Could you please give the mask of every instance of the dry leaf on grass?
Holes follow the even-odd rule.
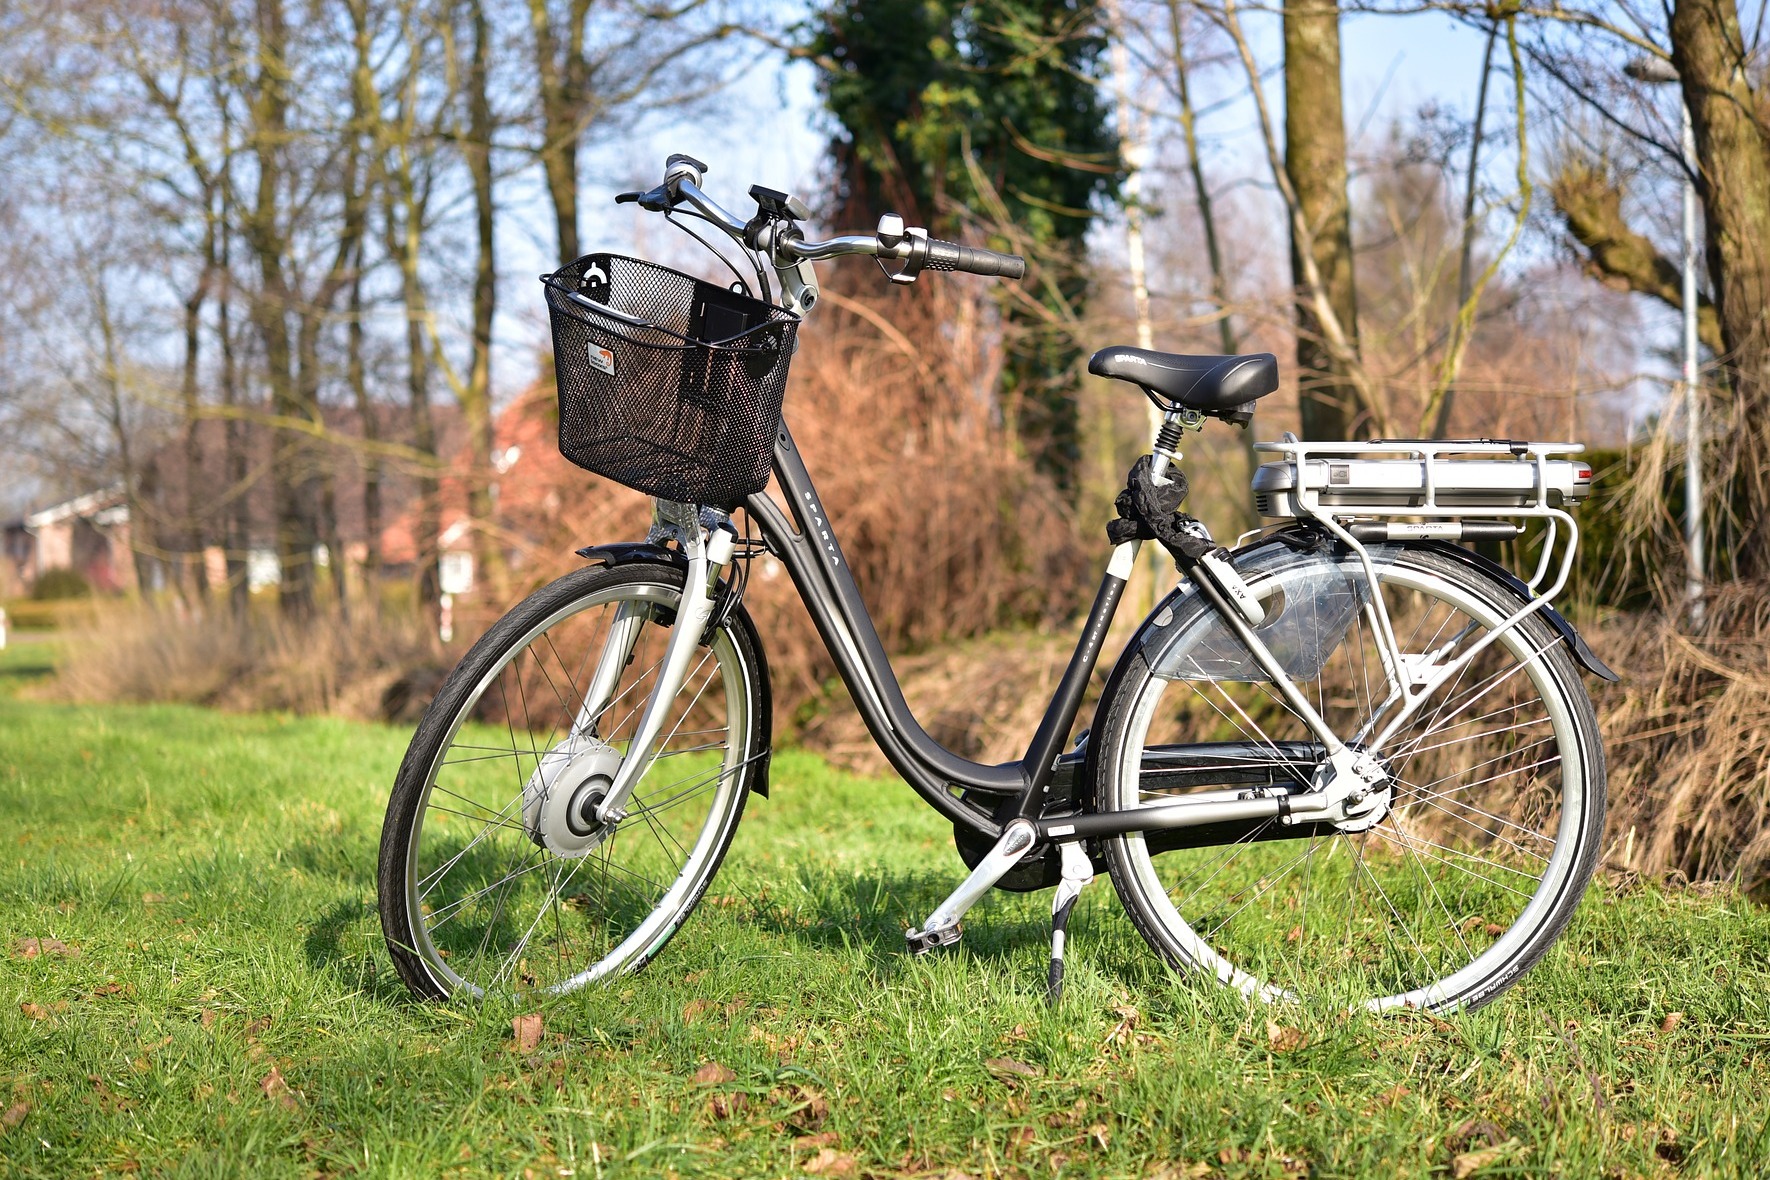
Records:
[[[1036,1066],[1010,1058],[1001,1057],[987,1059],[983,1062],[986,1070],[999,1081],[1009,1084],[1039,1077],[1042,1071]]]
[[[1463,1180],[1482,1168],[1501,1161],[1514,1154],[1519,1146],[1519,1140],[1510,1139],[1505,1142],[1497,1145],[1456,1155],[1452,1162],[1452,1172],[1453,1180]]]
[[[1680,1011],[1673,1011],[1666,1015],[1660,1027],[1661,1033],[1669,1033],[1675,1030],[1684,1020],[1684,1013]]]
[[[14,948],[14,955],[28,960],[44,955],[54,955],[62,957],[79,957],[81,953],[78,947],[69,945],[59,939],[51,938],[27,937],[17,941]]]
[[[41,1021],[49,1019],[51,1014],[47,1007],[33,1002],[24,1002],[19,1005],[21,1013],[33,1020]]]
[[[834,1147],[839,1143],[840,1137],[838,1133],[830,1131],[803,1136],[795,1140],[794,1146],[808,1151],[821,1148]]]
[[[681,1018],[684,1023],[692,1024],[704,1014],[718,1006],[712,1001],[701,997],[688,1002],[682,1009]]]
[[[22,1123],[29,1112],[30,1108],[28,1103],[22,1100],[14,1103],[0,1116],[0,1126],[7,1130],[15,1128]]]
[[[692,1077],[692,1081],[699,1085],[721,1085],[735,1080],[736,1074],[717,1062],[708,1062],[699,1069]]]
[[[1266,1023],[1266,1030],[1269,1048],[1273,1053],[1283,1053],[1296,1050],[1304,1044],[1305,1038],[1301,1030],[1290,1026],[1282,1026],[1269,1019]]]
[[[786,1122],[807,1132],[816,1130],[829,1115],[829,1104],[822,1094],[810,1088],[795,1085],[789,1088],[789,1095],[796,1108],[784,1117]]]
[[[1156,1165],[1147,1175],[1147,1180],[1199,1180],[1210,1175],[1212,1169],[1209,1164],[1200,1161],[1190,1162],[1167,1162]]]
[[[709,1096],[707,1106],[709,1114],[716,1120],[726,1120],[740,1115],[748,1107],[748,1096],[741,1092],[717,1093]]]
[[[259,1085],[265,1095],[287,1110],[299,1109],[299,1101],[280,1073],[280,1068],[274,1065]]]
[[[1392,1106],[1411,1092],[1409,1087],[1404,1084],[1397,1083],[1377,1096],[1376,1102],[1379,1106],[1386,1107]]]
[[[529,1013],[516,1016],[511,1020],[516,1051],[523,1054],[533,1053],[540,1045],[544,1029],[544,1019],[541,1013]]]
[[[801,1168],[807,1173],[834,1176],[845,1176],[855,1174],[858,1168],[858,1160],[854,1155],[839,1152],[827,1147],[820,1150],[816,1156],[806,1161]]]
[[[1097,1123],[1090,1125],[1087,1129],[1087,1134],[1092,1144],[1102,1151],[1109,1149],[1110,1135],[1109,1129],[1105,1124]]]

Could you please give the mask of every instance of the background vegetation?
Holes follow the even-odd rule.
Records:
[[[0,956],[0,1173],[27,1178],[89,1174],[311,1176],[340,1175],[1074,1177],[1753,1175],[1770,1163],[1762,1106],[1770,987],[1770,915],[1725,890],[1666,889],[1613,878],[1598,886],[1546,961],[1499,1004],[1449,1020],[1262,1011],[1158,968],[1101,881],[1088,890],[1074,926],[1069,999],[1054,1013],[1042,1001],[1046,896],[997,895],[973,912],[961,955],[903,957],[901,927],[951,886],[950,830],[899,784],[837,773],[807,754],[776,759],[773,798],[754,802],[712,896],[658,964],[626,983],[535,1008],[413,1006],[385,960],[373,908],[372,866],[385,790],[406,741],[404,729],[284,716],[223,716],[179,706],[89,708],[0,700]],[[43,673],[36,644],[5,652],[5,677]]]
[[[1318,0],[1254,10],[1215,0],[837,0],[793,10],[742,0],[286,0],[0,1],[0,500],[11,513],[94,492],[127,520],[122,593],[78,595],[80,572],[20,570],[10,519],[0,585],[13,624],[57,638],[4,649],[0,671],[32,699],[0,699],[0,955],[0,1172],[508,1173],[1001,1175],[1752,1174],[1770,1162],[1762,1109],[1770,849],[1770,413],[1770,136],[1762,5]],[[821,752],[782,754],[774,800],[753,809],[716,896],[658,971],[540,1011],[416,1009],[401,1003],[378,948],[366,872],[404,728],[349,723],[413,717],[470,638],[587,541],[637,535],[646,503],[558,458],[549,358],[511,236],[537,234],[549,259],[605,246],[587,204],[604,180],[650,186],[660,161],[620,162],[618,144],[668,126],[683,147],[754,114],[743,80],[771,68],[807,70],[828,140],[817,229],[852,229],[893,208],[945,235],[1026,253],[1033,270],[1018,287],[954,279],[889,290],[859,269],[833,273],[794,367],[787,410],[916,709],[941,740],[976,757],[1016,757],[1106,548],[1098,525],[1150,426],[1136,391],[1084,378],[1082,358],[1105,343],[1281,354],[1285,378],[1250,434],[1578,437],[1604,448],[1571,614],[1625,682],[1596,692],[1611,766],[1612,819],[1602,881],[1551,958],[1501,1005],[1447,1022],[1253,1014],[1158,970],[1097,885],[1082,913],[1073,1000],[1055,1017],[1039,1005],[1041,899],[992,898],[956,959],[900,959],[900,925],[950,886],[949,834],[879,770],[780,567],[759,559],[749,585],[776,679],[777,739]],[[1680,102],[1691,115],[1700,216],[1707,609],[1691,612],[1684,585],[1683,421],[1664,379],[1679,269]],[[1373,19],[1478,30],[1477,96],[1360,120],[1348,97],[1342,31]],[[1217,428],[1188,447],[1194,509],[1225,539],[1250,526],[1247,441]],[[474,590],[444,599],[444,553],[473,556]],[[688,267],[709,264],[639,231],[632,247]],[[1173,572],[1147,568],[1130,598],[1148,604]],[[832,800],[868,817],[855,829],[826,826]]]

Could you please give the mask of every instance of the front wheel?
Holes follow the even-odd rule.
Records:
[[[654,748],[655,758],[617,823],[597,823],[595,811],[638,724],[667,648],[683,586],[683,569],[660,562],[576,570],[534,593],[491,627],[454,669],[421,721],[398,775],[383,828],[378,875],[379,910],[390,955],[403,981],[420,999],[501,991],[565,992],[648,963],[686,920],[719,867],[768,754],[766,667],[749,617],[740,606],[703,640]]]
[[[1475,1008],[1510,986],[1558,937],[1584,892],[1600,849],[1605,807],[1603,754],[1590,702],[1564,644],[1539,614],[1504,632],[1438,689],[1392,737],[1371,748],[1385,774],[1372,819],[1289,825],[1275,819],[1216,829],[1153,831],[1106,841],[1106,861],[1120,897],[1145,939],[1168,961],[1262,1000],[1322,1001],[1345,1007]],[[1111,687],[1102,708],[1094,805],[1098,811],[1124,811],[1201,791],[1305,791],[1322,753],[1318,742],[1215,614],[1191,593],[1171,601]],[[1258,632],[1337,736],[1357,749],[1376,742],[1392,709],[1364,567],[1346,552],[1301,552],[1275,542],[1236,559],[1268,618]],[[1452,557],[1429,550],[1371,546],[1379,579],[1409,674],[1450,663],[1470,651],[1522,605],[1506,588]]]

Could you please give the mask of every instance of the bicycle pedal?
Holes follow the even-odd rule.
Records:
[[[955,945],[962,939],[962,924],[956,924],[945,928],[930,931],[906,930],[905,937],[909,952],[916,955],[922,955],[943,947]]]

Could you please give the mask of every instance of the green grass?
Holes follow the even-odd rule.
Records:
[[[0,692],[0,1124],[0,1174],[713,1176],[860,1175],[1169,1176],[1752,1175],[1770,1168],[1770,913],[1728,895],[1596,888],[1567,936],[1520,987],[1483,1012],[1443,1020],[1265,1011],[1155,967],[1102,879],[1088,889],[1074,926],[1070,998],[1053,1014],[1042,1003],[1047,895],[993,897],[973,913],[961,951],[920,960],[901,954],[901,927],[924,916],[961,873],[947,828],[900,784],[845,777],[804,753],[778,758],[772,800],[754,800],[710,900],[658,961],[639,977],[544,1005],[538,1047],[515,1047],[510,1006],[414,1005],[387,966],[373,909],[373,865],[382,807],[406,734],[329,720],[227,716],[186,708],[78,708],[10,699]],[[43,657],[22,648],[0,654],[0,682],[28,679]],[[79,954],[22,956],[23,938],[59,939]]]

